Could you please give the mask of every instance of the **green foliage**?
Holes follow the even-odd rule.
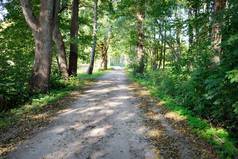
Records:
[[[6,21],[0,22],[0,26],[3,26],[0,30],[0,95],[3,95],[3,97],[6,102],[5,106],[0,105],[0,110],[5,109],[9,109],[10,106],[17,105],[23,102],[29,98],[28,87],[28,82],[30,78],[32,61],[33,61],[34,50],[33,49],[34,43],[32,38],[31,33],[26,24],[22,15],[21,17],[21,10],[18,2],[14,2],[14,11],[12,7],[13,3],[8,4],[6,7],[10,12],[6,18]]]
[[[18,107],[28,101],[32,98],[29,88],[29,82],[31,77],[33,61],[34,61],[34,40],[32,34],[32,32],[26,23],[20,5],[20,1],[16,0],[6,1],[4,7],[7,11],[7,13],[2,21],[0,21],[0,111],[6,111],[12,108]],[[86,6],[80,8],[79,19],[80,26],[79,27],[79,36],[77,39],[73,39],[76,43],[80,44],[78,56],[81,61],[79,62],[85,63],[89,61],[89,53],[88,49],[91,45],[92,37],[91,38],[92,30],[92,10],[90,6],[92,6],[91,1],[85,0],[82,4]],[[60,24],[60,30],[63,36],[66,48],[66,52],[69,53],[69,45],[71,41],[70,36],[71,7],[68,7],[59,14]],[[56,50],[54,46],[53,51],[52,64],[53,62],[51,77],[51,89],[65,88],[73,87],[72,83],[68,83],[70,86],[66,86],[63,79],[60,78],[60,73],[58,70],[58,66],[56,62]],[[35,0],[31,2],[33,6],[33,11],[36,16],[39,12],[39,0]],[[72,3],[68,0],[63,0],[62,3],[69,5]]]
[[[237,69],[227,72],[227,77],[230,81],[232,83],[237,83],[238,81],[238,69]]]
[[[37,94],[31,97],[26,104],[22,105],[21,107],[17,107],[6,112],[1,112],[0,115],[0,129],[13,125],[22,117],[26,114],[36,114],[42,111],[47,105],[52,104],[66,96],[72,91],[74,90],[78,90],[88,83],[86,82],[92,81],[103,75],[103,72],[97,72],[92,75],[84,74],[80,74],[75,77],[71,77],[68,81],[55,79],[51,81],[52,85],[52,87],[50,91],[46,94]]]
[[[183,90],[176,93],[176,88],[180,83],[175,87],[175,82],[171,77],[168,83],[162,81],[169,78],[167,72],[166,74],[158,72],[151,72],[142,76],[130,74],[130,78],[148,88],[153,96],[158,98],[158,100],[163,101],[164,105],[170,110],[177,113],[182,116],[185,117],[188,124],[197,135],[211,143],[221,158],[235,158],[238,154],[238,149],[236,146],[237,140],[234,138],[232,138],[233,134],[228,132],[226,129],[213,126],[207,121],[202,119],[198,116],[185,105],[177,105],[178,101],[176,101],[174,97],[179,97],[177,93],[185,91]],[[181,89],[186,89],[189,91],[188,87],[192,87],[187,83],[181,87],[180,85]],[[173,89],[173,93],[171,95],[170,89]],[[192,91],[187,92],[187,96]],[[175,81],[178,82],[180,81]]]
[[[210,0],[203,1],[193,0],[168,0],[164,1],[126,0],[115,1],[103,0],[99,2],[99,18],[98,41],[102,41],[110,28],[111,33],[110,46],[108,51],[118,64],[119,59],[124,55],[128,57],[129,66],[133,69],[134,75],[139,82],[150,88],[153,95],[159,97],[165,101],[167,106],[172,110],[177,112],[187,118],[190,125],[195,131],[214,145],[223,158],[227,156],[231,158],[237,151],[231,141],[232,136],[237,143],[238,121],[238,28],[238,5],[237,0],[227,0],[227,7],[217,13],[214,9],[214,1]],[[5,7],[8,12],[4,20],[0,22],[0,104],[4,99],[4,106],[0,106],[0,110],[6,110],[14,107],[8,116],[3,115],[3,120],[0,120],[0,125],[7,125],[12,122],[11,117],[15,114],[21,114],[26,111],[38,110],[45,105],[54,101],[66,95],[68,91],[73,89],[80,84],[77,76],[67,81],[61,79],[55,58],[55,52],[54,50],[51,80],[51,89],[48,94],[37,94],[33,96],[29,93],[28,82],[30,78],[34,55],[34,43],[31,31],[26,23],[18,0],[10,0]],[[79,16],[79,36],[75,39],[70,39],[70,30],[71,12],[70,7],[66,8],[60,15],[60,29],[63,35],[66,48],[66,52],[69,52],[69,45],[71,41],[79,44],[79,59],[84,63],[89,62],[89,55],[92,39],[92,28],[93,12],[92,8],[93,2],[88,0],[82,0],[80,3]],[[146,67],[144,74],[137,74],[138,63],[136,51],[138,43],[138,33],[137,12],[143,10],[145,17],[141,25],[144,34],[141,43],[143,47],[145,58],[143,61]],[[220,24],[218,31],[222,37],[219,54],[214,50],[213,41],[214,33],[213,31],[215,23]],[[32,1],[35,15],[39,12],[39,0]],[[26,106],[18,107],[28,101],[33,101],[29,108]],[[219,56],[220,61],[216,63],[212,61],[214,56]],[[218,129],[210,126],[208,122],[222,128]],[[86,79],[95,77],[94,75],[89,77],[85,75],[80,76]],[[71,4],[70,0],[64,0],[63,3]],[[196,117],[200,117],[206,120],[205,122]],[[179,102],[182,106],[175,104]]]
[[[145,33],[144,48],[146,56],[146,71],[142,74],[136,74],[138,64],[135,57],[137,56],[134,48],[136,48],[136,36],[127,36],[127,41],[133,50],[128,52],[130,60],[129,66],[133,71],[133,75],[143,84],[150,88],[152,94],[166,101],[168,107],[173,110],[179,109],[180,114],[188,114],[188,123],[209,141],[215,145],[223,158],[232,158],[236,152],[234,144],[229,143],[233,138],[235,144],[237,144],[238,120],[238,69],[238,31],[237,27],[238,23],[237,16],[237,12],[238,6],[236,0],[228,0],[226,6],[218,11],[214,9],[214,4],[223,1],[205,1],[189,0],[179,1],[169,0],[160,2],[154,1],[150,1],[146,2],[145,12],[147,16],[143,25]],[[218,34],[221,34],[220,52],[215,49],[213,44],[216,33],[213,31],[218,24]],[[197,118],[192,118],[192,116],[197,116],[216,126],[226,130],[225,132],[219,129],[211,129],[209,125],[198,121]],[[180,103],[184,107],[180,107],[172,103]],[[123,4],[131,7],[135,6],[130,3]],[[125,21],[135,21],[127,17]],[[132,26],[134,29],[134,35],[136,35],[136,27]],[[127,10],[133,15],[133,10]],[[127,35],[131,32],[128,28]],[[229,142],[225,142],[227,137]],[[214,60],[218,57],[218,61]],[[218,136],[218,140],[214,139]],[[122,11],[126,10],[123,7]]]

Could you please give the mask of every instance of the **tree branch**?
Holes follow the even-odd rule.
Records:
[[[27,23],[32,30],[37,31],[38,29],[39,23],[37,19],[34,15],[32,10],[32,6],[30,2],[28,1],[30,0],[20,0],[21,5],[23,12],[25,18]]]

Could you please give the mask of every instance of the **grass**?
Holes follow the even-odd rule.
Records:
[[[175,112],[186,119],[187,122],[189,127],[191,127],[193,132],[203,139],[204,139],[213,146],[214,150],[216,151],[220,158],[229,159],[236,158],[238,155],[238,147],[237,149],[236,144],[234,141],[230,136],[231,136],[228,131],[222,128],[218,128],[211,125],[209,122],[198,117],[184,106],[180,105],[173,99],[169,96],[162,90],[158,90],[155,83],[152,82],[147,79],[144,79],[140,77],[135,76],[130,72],[128,73],[129,77],[131,80],[136,82],[143,86],[144,86],[149,90],[151,95],[157,99],[163,102],[165,107],[169,109],[170,111]]]
[[[18,121],[26,114],[36,114],[42,111],[46,106],[54,103],[63,98],[67,96],[71,91],[79,89],[89,82],[94,80],[99,77],[105,73],[100,71],[91,75],[85,74],[80,74],[76,77],[72,77],[68,80],[66,81],[58,79],[54,79],[52,83],[52,89],[46,94],[39,94],[35,95],[25,104],[21,106],[17,106],[17,107],[6,112],[1,112],[0,115],[0,129],[3,129],[15,124]]]

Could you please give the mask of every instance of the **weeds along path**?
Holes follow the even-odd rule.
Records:
[[[37,133],[22,144],[18,146],[14,152],[9,153],[7,157],[11,159],[54,159],[58,158],[69,159],[143,159],[172,158],[215,158],[205,144],[197,144],[195,139],[187,136],[175,128],[171,122],[167,120],[157,107],[155,103],[150,102],[144,95],[140,93],[139,87],[134,85],[130,84],[123,70],[115,70],[107,73],[96,82],[96,84],[83,92],[77,100],[68,108],[61,113],[44,129]]]

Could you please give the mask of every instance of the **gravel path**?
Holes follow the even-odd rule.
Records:
[[[139,95],[141,88],[134,89],[129,83],[124,71],[120,70],[115,70],[107,73],[102,77],[92,86],[81,94],[79,98],[68,108],[61,113],[44,129],[37,133],[22,144],[17,146],[17,149],[13,152],[9,153],[7,157],[11,159],[150,159],[179,158],[183,159],[217,158],[205,144],[200,146],[194,136],[184,134],[172,126],[178,124],[178,121],[174,124],[170,122],[162,112],[157,108],[155,103],[151,102],[148,103],[146,95]]]
[[[144,134],[146,130],[143,124],[141,113],[138,107],[138,101],[128,86],[127,79],[123,71],[117,71],[119,70],[109,72],[99,79],[99,81],[93,86],[82,94],[80,98],[73,103],[72,106],[57,116],[55,120],[45,129],[40,132],[21,145],[13,152],[8,155],[8,158],[17,159],[98,159],[130,159],[141,158],[151,159],[156,158],[151,146],[148,144]]]

